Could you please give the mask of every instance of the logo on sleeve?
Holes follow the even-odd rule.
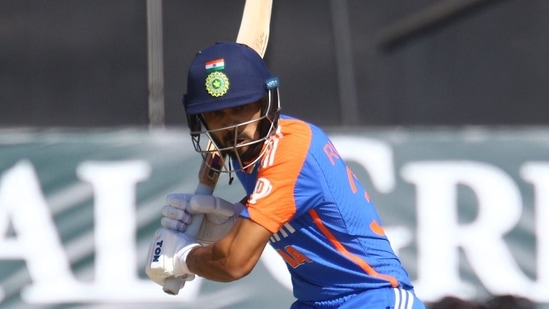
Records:
[[[271,193],[272,189],[272,185],[268,179],[264,178],[259,178],[256,183],[254,191],[251,196],[248,202],[251,204],[255,204],[258,200],[267,196]]]

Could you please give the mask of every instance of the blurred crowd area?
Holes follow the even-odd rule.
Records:
[[[274,1],[269,43],[265,57],[272,73],[280,78],[283,112],[323,126],[388,126],[547,125],[549,86],[548,40],[545,30],[549,29],[549,1],[427,0],[393,1],[371,0],[324,1],[304,0],[300,1]],[[186,125],[180,97],[185,92],[187,66],[198,50],[217,41],[233,41],[238,31],[244,1],[200,0],[162,0],[162,14],[154,21],[148,21],[147,6],[144,0],[45,1],[31,0],[1,0],[0,5],[0,57],[3,61],[0,75],[0,119],[0,126],[25,126],[100,127],[148,125],[149,119],[149,63],[163,63],[163,71],[164,120],[166,125]],[[152,24],[162,25],[162,44],[148,37],[147,27]],[[147,50],[151,47],[162,49],[162,59],[149,60]]]

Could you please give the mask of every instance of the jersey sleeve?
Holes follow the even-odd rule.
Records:
[[[277,233],[281,226],[290,221],[296,213],[296,204],[295,195],[297,183],[306,161],[309,148],[311,143],[312,133],[311,128],[305,123],[288,119],[279,121],[280,130],[274,137],[269,149],[262,160],[258,173],[254,190],[248,201],[247,209],[251,220],[261,225],[273,233]]]

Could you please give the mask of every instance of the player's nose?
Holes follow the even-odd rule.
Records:
[[[232,110],[228,110],[224,112],[223,117],[223,126],[226,127],[233,127],[240,124],[242,122],[241,117],[238,113]]]

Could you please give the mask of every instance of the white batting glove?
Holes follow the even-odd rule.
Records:
[[[186,194],[172,194],[167,196],[166,201],[167,205],[163,206],[162,211],[161,225],[166,228],[172,230],[181,232],[185,232],[188,226],[191,222],[192,215],[185,211],[190,200],[195,194]],[[171,198],[171,196],[176,196],[176,198]]]
[[[184,282],[193,280],[195,276],[188,268],[186,262],[186,258],[193,247],[201,246],[190,237],[182,233],[171,230],[160,228],[155,233],[155,237],[150,245],[147,257],[148,258],[145,271],[148,277],[155,282],[162,286],[167,278],[172,277],[181,278],[180,282],[184,285]]]
[[[169,194],[166,199],[168,205],[164,207],[163,212],[164,217],[161,222],[164,227],[171,229],[178,230],[185,229],[189,222],[183,223],[187,218],[184,214],[196,215],[201,214],[206,215],[195,238],[200,243],[205,245],[213,243],[223,237],[232,228],[244,206],[240,203],[233,204],[221,198],[209,195],[175,194]]]

